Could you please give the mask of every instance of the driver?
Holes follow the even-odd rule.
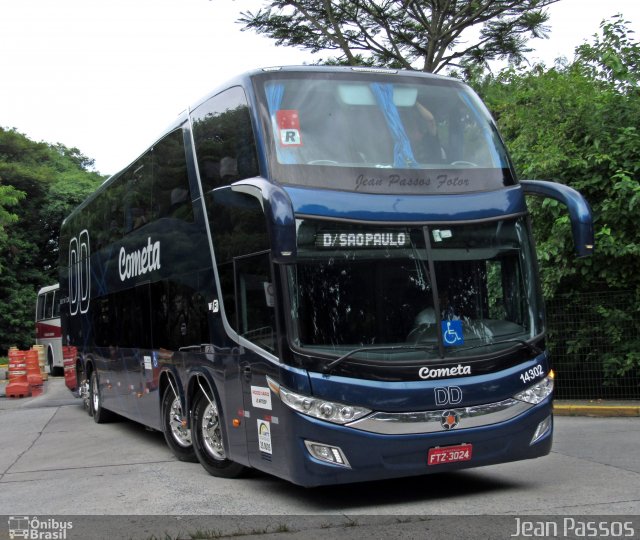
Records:
[[[439,140],[437,129],[437,124],[434,116],[431,111],[418,101],[416,101],[415,108],[412,115],[406,122],[407,130],[414,156],[418,162],[425,163],[444,163],[446,160],[446,154]]]

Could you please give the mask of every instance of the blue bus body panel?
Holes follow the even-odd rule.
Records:
[[[295,214],[319,216],[325,218],[367,221],[406,222],[442,222],[482,220],[503,217],[526,212],[523,192],[520,185],[498,191],[482,192],[460,195],[413,195],[404,197],[399,195],[384,195],[309,189],[286,186],[285,190],[291,199]]]
[[[471,406],[497,402],[509,398],[537,381],[524,383],[519,376],[538,365],[542,367],[541,373],[547,374],[549,370],[549,363],[545,353],[536,358],[501,371],[473,376],[443,378],[435,380],[423,380],[400,382],[377,381],[342,377],[328,376],[318,373],[309,373],[313,396],[327,400],[356,405],[379,411],[392,412],[424,411],[442,408],[436,401],[436,389],[455,386],[460,389],[462,400],[460,406]]]

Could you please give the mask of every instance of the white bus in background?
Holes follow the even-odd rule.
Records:
[[[63,355],[62,351],[59,294],[59,284],[53,285],[41,288],[38,293],[36,308],[36,344],[45,346],[46,360],[49,367],[49,372],[53,375],[63,375]]]

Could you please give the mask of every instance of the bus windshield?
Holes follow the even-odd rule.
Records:
[[[457,81],[433,77],[411,77],[386,74],[325,72],[284,72],[261,75],[258,94],[264,101],[264,123],[270,149],[269,167],[271,178],[281,183],[371,193],[455,193],[499,189],[515,182],[504,146],[486,108],[467,86]]]
[[[287,268],[293,348],[323,355],[341,356],[361,348],[370,350],[353,353],[352,358],[387,362],[426,358],[457,358],[500,352],[519,343],[531,340],[542,332],[541,303],[534,273],[533,254],[524,217],[481,224],[414,227],[385,227],[304,219],[297,222],[298,254],[297,263]]]

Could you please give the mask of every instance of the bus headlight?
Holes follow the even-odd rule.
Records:
[[[518,400],[529,403],[534,404],[540,403],[552,393],[554,387],[553,376],[549,375],[528,388],[514,395],[513,397]]]
[[[280,396],[282,402],[290,408],[303,414],[334,423],[341,424],[345,424],[361,418],[372,412],[369,409],[362,407],[324,400],[299,394],[291,391],[283,387],[271,379],[267,378],[268,385],[275,394]]]

